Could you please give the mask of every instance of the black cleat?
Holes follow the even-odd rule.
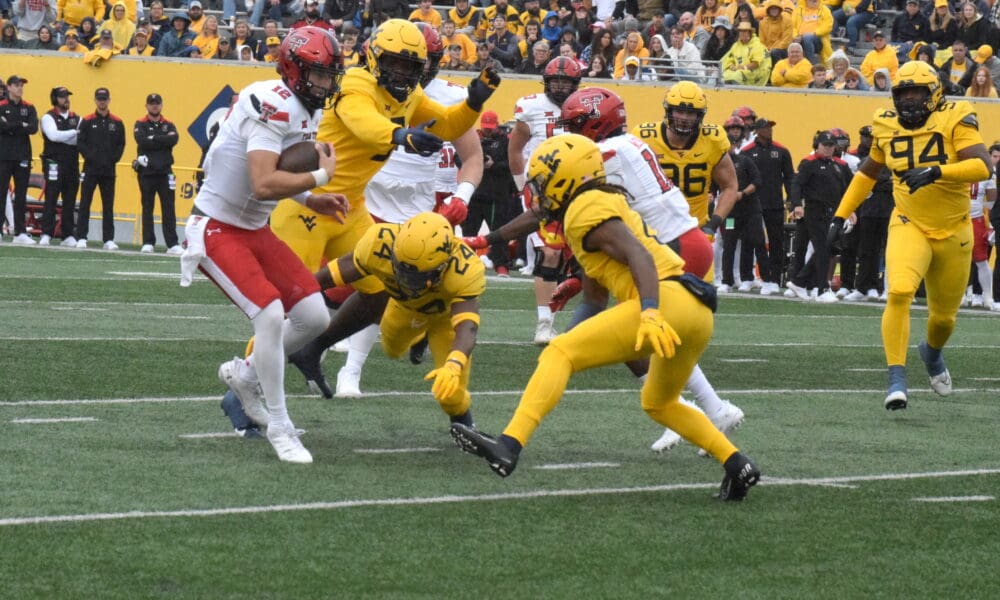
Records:
[[[425,334],[423,337],[412,345],[409,350],[409,359],[412,364],[419,365],[424,362],[429,341],[429,337]]]
[[[722,482],[717,498],[724,501],[742,501],[746,496],[750,488],[759,482],[761,474],[757,466],[741,453],[736,452],[726,460],[724,467],[726,474]]]
[[[311,343],[288,357],[289,361],[302,373],[308,386],[314,393],[322,395],[325,399],[332,399],[334,395],[332,390],[328,384],[322,371],[321,362],[325,349],[317,352]]]
[[[509,448],[499,440],[481,432],[460,422],[453,422],[450,427],[451,434],[457,445],[465,452],[479,456],[485,459],[495,473],[502,477],[506,477],[513,473],[516,467],[519,453]]]

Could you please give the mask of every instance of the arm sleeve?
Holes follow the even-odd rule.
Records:
[[[59,131],[53,118],[49,114],[45,114],[41,119],[41,128],[45,137],[55,142],[64,143],[75,141],[78,135],[76,130]]]
[[[451,141],[462,135],[476,124],[479,114],[475,111],[465,102],[446,107],[428,97],[424,96],[414,112],[412,120],[413,123],[422,123],[434,118],[437,122],[428,130],[444,139]]]
[[[282,144],[284,132],[275,127],[263,122],[248,120],[243,128],[243,132],[247,140],[247,153],[256,150],[265,150],[279,155],[282,151]]]
[[[380,154],[388,152],[395,147],[392,142],[393,132],[401,126],[393,122],[383,114],[382,108],[371,96],[361,93],[348,93],[339,99],[334,110],[341,118],[341,122],[364,144],[370,146],[373,151]]]
[[[847,218],[863,203],[870,193],[876,182],[876,180],[859,171],[854,175],[849,186],[843,196],[835,214],[836,217]]]

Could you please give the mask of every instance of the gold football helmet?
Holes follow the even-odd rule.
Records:
[[[708,103],[705,93],[697,84],[689,81],[682,81],[672,86],[665,95],[663,105],[668,126],[672,130],[678,135],[687,136],[698,130],[707,111]],[[684,115],[677,115],[678,111],[684,111]]]
[[[393,244],[392,259],[397,283],[403,291],[413,295],[421,293],[437,285],[449,264],[455,241],[452,227],[445,217],[437,213],[423,212],[411,218],[401,225]]]
[[[367,68],[377,80],[379,86],[383,88],[399,102],[403,102],[414,90],[420,80],[428,54],[427,46],[424,35],[413,22],[401,19],[391,19],[384,22],[372,33],[367,50]]]
[[[913,129],[921,127],[935,110],[939,107],[943,99],[943,89],[936,70],[930,65],[923,61],[909,61],[900,67],[896,74],[892,87],[893,104],[896,110],[899,123],[907,129]],[[915,97],[905,91],[920,88],[926,89],[926,94]]]
[[[577,134],[563,134],[546,139],[535,149],[530,158],[527,176],[527,184],[541,209],[546,220],[560,220],[568,205],[584,185],[603,182],[605,178],[605,172],[602,154],[596,143],[584,136]]]

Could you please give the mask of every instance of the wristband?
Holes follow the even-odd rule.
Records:
[[[516,192],[521,193],[525,187],[526,181],[526,174],[514,174],[513,177],[516,187]]]
[[[462,181],[458,186],[453,195],[453,197],[459,198],[467,205],[468,205],[474,192],[475,192],[476,186],[470,182],[466,181]]]
[[[468,361],[468,357],[462,352],[457,350],[453,350],[447,357],[446,362],[454,362],[464,369]]]
[[[330,181],[330,176],[325,169],[320,168],[311,172],[311,174],[314,179],[315,183],[315,187],[320,187],[324,185]]]
[[[641,311],[645,312],[644,311],[652,309],[654,310],[658,310],[659,300],[654,298],[641,298],[640,303]]]
[[[332,280],[335,286],[342,286],[346,283],[340,270],[339,265],[339,260],[335,260],[328,263],[327,266],[331,276],[331,280]]]
[[[500,243],[504,241],[498,230],[494,230],[489,232],[485,237],[487,244],[491,246]]]
[[[451,317],[451,321],[453,328],[462,322],[467,321],[473,322],[477,327],[480,325],[480,316],[478,313],[470,312],[457,313]]]

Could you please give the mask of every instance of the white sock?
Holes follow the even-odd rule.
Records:
[[[992,299],[992,274],[990,270],[988,261],[980,261],[975,263],[976,266],[978,279],[982,288],[983,297]]]
[[[284,370],[286,358],[282,339],[284,323],[284,310],[280,300],[274,300],[251,320],[254,328],[255,339],[252,363],[264,395],[269,415],[269,422],[274,424],[290,422],[287,411],[284,387]]]
[[[379,325],[371,325],[349,337],[350,347],[345,364],[345,368],[349,371],[360,375],[369,354],[377,339],[379,332]]]
[[[539,321],[548,320],[552,320],[552,314],[551,310],[547,304],[542,306],[537,306],[537,317]]]
[[[648,378],[648,372],[638,377],[638,380],[644,385],[646,382]]]
[[[714,414],[723,407],[723,402],[703,373],[699,365],[695,365],[691,375],[686,383],[687,389],[694,395],[695,399],[707,414]]]
[[[282,338],[286,355],[296,352],[325,331],[330,321],[330,314],[320,293],[315,293],[301,300],[291,308],[283,325]]]

